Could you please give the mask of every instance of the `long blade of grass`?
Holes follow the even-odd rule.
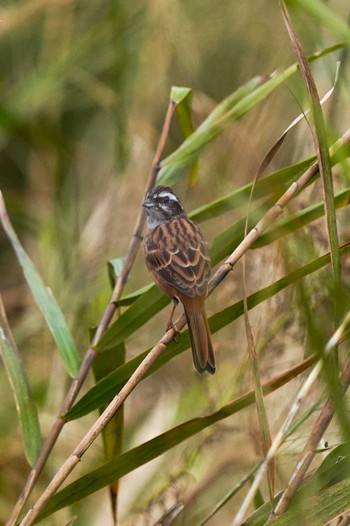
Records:
[[[116,370],[112,372],[88,391],[64,416],[65,421],[79,418],[98,408],[102,405],[110,401],[129,378],[148,353],[148,351],[145,351]],[[247,297],[248,308],[251,309],[267,299],[273,296],[293,283],[329,264],[330,260],[330,254],[326,254],[309,264],[304,266],[272,284]],[[231,323],[243,314],[243,301],[239,301],[233,305],[224,309],[210,317],[209,322],[211,332],[214,333]],[[166,353],[163,353],[147,374],[147,376],[181,353],[189,347],[190,343],[188,331],[184,331],[181,335],[181,340],[177,343],[169,343]],[[342,257],[350,252],[350,242],[341,248],[341,253]]]
[[[67,506],[107,485],[110,481],[121,477],[140,466],[150,461],[213,424],[238,412],[254,403],[255,398],[252,390],[231,402],[208,416],[192,419],[125,453],[118,458],[74,482],[51,498],[44,511],[40,516],[40,520],[61,508]],[[312,364],[314,359],[310,357],[299,365],[265,383],[263,387],[264,395],[271,393],[303,372]]]
[[[176,113],[180,129],[184,138],[187,139],[194,132],[194,128],[192,118],[191,102],[193,93],[191,89],[182,87],[173,86],[171,92],[171,98],[176,104]],[[198,159],[196,159],[191,168],[188,175],[188,186],[194,186],[197,181],[199,173],[199,166]]]
[[[334,202],[334,193],[331,164],[327,138],[326,128],[321,105],[315,82],[303,48],[294,28],[285,5],[284,0],[280,0],[281,7],[283,16],[289,35],[300,65],[300,70],[308,90],[311,102],[311,110],[314,122],[316,136],[314,140],[318,159],[319,170],[320,172],[324,197],[326,222],[332,262],[332,269],[334,277],[335,286],[338,291],[341,281],[341,269],[337,225]],[[338,314],[336,305],[336,322],[337,323]]]
[[[20,420],[24,446],[25,455],[30,465],[33,465],[39,453],[41,445],[41,436],[38,416],[35,404],[21,359],[7,319],[6,312],[0,294],[0,347],[1,355],[4,365],[15,399],[17,412]]]
[[[17,256],[19,262],[22,267],[27,283],[31,290],[35,300],[40,310],[43,315],[57,345],[63,363],[66,370],[71,377],[75,377],[79,368],[80,358],[72,336],[63,314],[60,308],[52,294],[45,286],[40,276],[29,257],[23,248],[12,226],[6,210],[5,204],[0,191],[0,220],[4,230]]]

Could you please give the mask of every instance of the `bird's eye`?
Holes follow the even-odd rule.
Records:
[[[165,204],[169,203],[170,200],[168,196],[164,196],[163,200]]]

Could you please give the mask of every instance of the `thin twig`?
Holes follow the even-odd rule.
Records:
[[[20,526],[28,526],[32,524],[49,499],[53,495],[77,464],[87,449],[106,425],[146,373],[176,335],[174,329],[170,329],[149,353],[135,371],[119,393],[115,397],[78,446],[59,470],[35,505],[27,514]],[[210,281],[208,288],[208,296],[216,288],[233,268],[237,261],[271,223],[282,213],[285,206],[310,180],[318,171],[317,161],[296,181],[289,188],[271,209],[265,215],[251,231],[214,275]],[[335,151],[345,144],[350,143],[350,128],[335,145]],[[180,332],[187,322],[183,313],[176,322],[176,327]]]
[[[58,414],[59,415],[53,425],[45,441],[39,456],[30,472],[26,482],[17,501],[6,526],[14,526],[19,515],[46,462],[49,455],[65,423],[61,416],[69,410],[74,402],[89,372],[96,355],[95,347],[109,326],[117,308],[117,303],[121,296],[126,282],[136,256],[142,237],[145,220],[145,215],[142,207],[140,207],[140,211],[137,218],[133,234],[128,249],[125,261],[122,270],[112,293],[111,298],[84,358],[77,376],[73,381],[69,389]],[[145,189],[145,193],[149,191],[154,185],[158,174],[161,157],[168,135],[171,122],[173,116],[177,105],[171,100],[168,107],[159,141],[153,160]]]

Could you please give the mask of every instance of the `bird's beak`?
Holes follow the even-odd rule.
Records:
[[[151,208],[153,205],[152,201],[150,200],[146,197],[143,202],[142,205],[143,207],[147,208]]]

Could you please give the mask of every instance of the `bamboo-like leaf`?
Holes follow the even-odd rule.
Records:
[[[194,131],[193,122],[192,124],[191,108],[192,90],[188,88],[178,87],[173,86],[171,92],[170,98],[176,103],[176,112],[180,128],[184,138],[187,139]],[[196,182],[198,177],[198,160],[196,159],[193,164],[189,172],[188,178],[188,182],[189,186],[193,186]]]
[[[159,288],[153,285],[149,290],[135,301],[110,327],[98,343],[96,347],[98,351],[104,351],[124,341],[129,336],[150,319],[166,305],[170,302],[170,299],[161,292]]]
[[[158,182],[162,184],[167,183],[174,183],[185,167],[192,163],[199,155],[208,144],[234,122],[240,118],[257,104],[263,100],[272,92],[296,72],[299,65],[295,63],[282,72],[267,78],[259,77],[254,78],[241,87],[231,95],[222,101],[187,140],[184,141],[176,151],[162,161],[161,166],[161,170],[158,177]],[[330,53],[346,45],[345,43],[339,43],[320,52],[314,54],[309,57],[310,62]]]
[[[184,101],[191,97],[192,93],[192,89],[190,88],[184,87],[172,86],[170,94],[170,100],[174,102],[177,106],[181,105]]]
[[[35,403],[33,399],[25,371],[22,363],[21,358],[9,327],[5,310],[2,300],[0,295],[0,345],[1,355],[8,378],[13,391],[22,431],[25,455],[30,465],[33,465],[40,451],[41,445],[41,439],[39,421]]]
[[[111,401],[115,394],[124,384],[144,358],[148,351],[142,353],[119,368],[111,373],[89,390],[71,409],[63,418],[67,421],[81,417],[98,408],[104,404]],[[313,273],[330,263],[330,255],[326,254],[305,266],[289,274],[283,278],[253,294],[248,297],[248,308],[251,309],[302,278]],[[233,305],[224,309],[210,317],[209,321],[210,329],[213,334],[230,323],[235,320],[243,314],[243,302],[239,301]],[[188,332],[186,329],[181,335],[181,340],[177,343],[172,342],[149,371],[148,375],[188,348],[190,344]],[[341,255],[343,256],[350,253],[350,242],[341,247]]]
[[[0,191],[0,220],[16,254],[19,262],[22,267],[27,283],[31,290],[37,304],[44,317],[57,345],[59,351],[64,365],[67,371],[72,377],[76,376],[79,368],[80,358],[69,329],[61,310],[51,292],[45,286],[39,274],[23,248],[11,224],[7,214],[4,201]]]
[[[161,163],[161,170],[158,176],[159,183],[164,184],[174,183],[175,180],[179,175],[182,169],[192,163],[198,156],[205,146],[226,129],[226,127],[238,118],[238,114],[234,112],[236,105],[243,99],[254,91],[264,81],[264,77],[255,77],[221,102],[197,129],[194,133],[185,140],[176,151],[166,158]]]
[[[39,520],[50,515],[54,512],[83,498],[107,485],[112,481],[121,477],[162,454],[208,427],[225,418],[238,412],[254,403],[254,394],[251,390],[208,416],[192,419],[160,435],[125,453],[118,458],[97,469],[74,482],[58,493],[52,498],[39,518]],[[265,383],[263,387],[264,394],[267,395],[284,385],[307,369],[314,362],[312,357],[295,367]]]
[[[118,299],[118,305],[121,306],[128,306],[135,302],[137,299],[147,292],[153,287],[154,287],[154,284],[150,283],[150,284],[146,285],[127,295],[122,297],[119,301]]]
[[[108,275],[112,288],[115,286],[117,278],[121,271],[123,267],[125,261],[125,257],[120,257],[111,259],[107,262],[108,274]]]

